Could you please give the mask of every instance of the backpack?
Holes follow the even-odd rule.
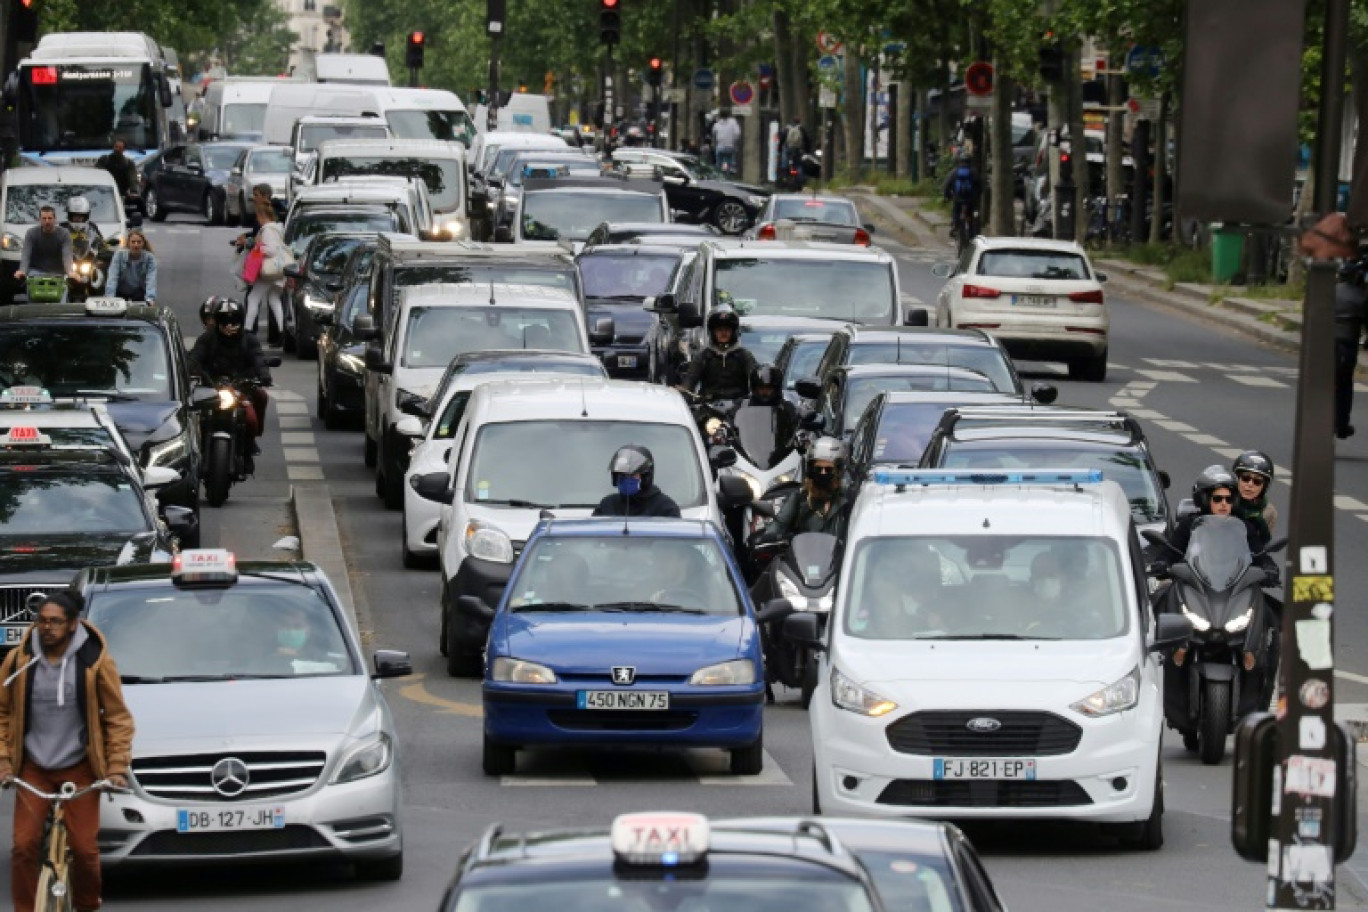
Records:
[[[961,165],[956,170],[952,186],[953,196],[957,199],[966,199],[972,194],[973,188],[972,169],[966,165]]]
[[[804,135],[801,127],[795,124],[790,126],[786,135],[786,145],[791,148],[802,148],[804,144]]]

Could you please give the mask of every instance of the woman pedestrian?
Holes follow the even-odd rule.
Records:
[[[150,305],[154,304],[157,296],[157,261],[152,248],[142,230],[134,228],[128,232],[121,247],[113,255],[108,271],[105,294],[135,301],[144,301]]]
[[[260,268],[247,293],[246,327],[249,332],[256,334],[258,317],[264,308],[268,310],[268,346],[278,346],[284,326],[283,295],[285,281],[283,273],[284,264],[292,260],[283,236],[283,231],[270,204],[258,202],[256,212],[259,225],[255,245],[260,251],[261,263]]]

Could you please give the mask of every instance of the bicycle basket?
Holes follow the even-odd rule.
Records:
[[[59,303],[63,296],[66,285],[66,279],[62,276],[27,276],[27,289],[29,301],[33,303]]]

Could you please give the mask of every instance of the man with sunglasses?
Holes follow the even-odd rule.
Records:
[[[1237,497],[1232,512],[1251,527],[1257,547],[1255,551],[1262,551],[1273,538],[1278,518],[1276,507],[1269,501],[1268,495],[1274,475],[1274,465],[1269,457],[1261,451],[1247,450],[1236,458],[1231,469],[1237,481]]]

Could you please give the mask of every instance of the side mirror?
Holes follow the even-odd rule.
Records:
[[[283,273],[286,278],[298,280],[302,276],[300,268],[296,263],[284,266]]]
[[[906,313],[904,319],[904,325],[918,327],[930,326],[929,311],[924,307],[910,308]]]
[[[703,320],[698,304],[691,302],[678,302],[676,310],[679,326],[683,329],[697,328],[703,326]]]
[[[616,335],[615,322],[611,316],[596,316],[593,320],[589,334],[591,346],[604,346],[611,345]]]
[[[825,646],[819,624],[819,618],[814,612],[805,612],[792,613],[785,618],[782,628],[782,636],[795,644],[817,650],[822,650]]]
[[[939,278],[948,278],[952,276],[955,268],[954,264],[946,263],[936,263],[930,270],[932,275]]]
[[[356,316],[352,323],[352,333],[355,338],[364,341],[370,341],[378,338],[379,334],[373,317],[367,314]]]
[[[1278,552],[1284,549],[1288,543],[1288,537],[1281,537],[1272,540],[1263,550],[1262,554],[1270,554]]]
[[[780,620],[792,614],[795,609],[788,599],[778,598],[767,601],[756,613],[755,617],[756,623],[767,623]]]
[[[1100,283],[1105,283],[1110,280],[1108,274],[1103,272],[1095,271],[1094,274],[1095,279]]]
[[[234,176],[241,176],[243,172],[240,166],[234,166],[230,173]]]
[[[863,226],[865,230],[868,234],[872,235],[876,233],[876,227],[874,223],[864,223]]]
[[[413,673],[412,661],[409,653],[395,650],[377,650],[373,655],[374,679],[392,678],[408,676]]]
[[[821,388],[817,379],[813,378],[803,378],[796,381],[793,387],[799,396],[805,399],[814,400],[818,399],[821,394]]]
[[[1165,470],[1159,470],[1158,475],[1158,479],[1163,489],[1168,490],[1171,485],[1171,475]]]
[[[409,481],[417,494],[427,500],[443,504],[451,504],[454,499],[454,493],[449,486],[449,474],[445,471],[413,476]]]
[[[181,474],[166,466],[152,466],[143,471],[143,488],[148,489],[154,489],[167,486],[180,480]]]
[[[483,622],[487,622],[493,619],[495,615],[494,609],[485,604],[483,600],[477,596],[462,596],[457,599],[457,609],[460,614],[468,618]]]
[[[407,399],[399,405],[400,412],[407,416],[412,416],[418,419],[427,419],[431,417],[431,413],[426,400]]]
[[[799,425],[802,430],[813,431],[820,431],[824,426],[824,419],[818,411],[810,406],[805,405],[799,408]]]
[[[718,478],[718,496],[719,506],[725,510],[735,509],[751,504],[754,494],[749,484],[745,479],[735,475],[723,475]]]
[[[1149,647],[1150,651],[1163,651],[1181,646],[1188,641],[1192,633],[1192,625],[1189,619],[1179,614],[1166,613],[1157,616],[1154,635]]]
[[[192,408],[197,409],[203,409],[210,408],[218,404],[219,399],[217,390],[212,387],[206,386],[198,386],[191,392],[190,403]]]
[[[364,361],[366,369],[377,373],[386,374],[392,373],[393,365],[384,359],[384,353],[377,347],[371,346],[366,348],[364,356]]]
[[[672,313],[677,311],[678,302],[675,294],[667,292],[655,297],[651,304],[647,309],[661,313]]]
[[[424,434],[424,429],[420,419],[411,415],[405,415],[396,422],[394,426],[395,433],[403,437],[416,438],[421,438]]]
[[[198,519],[192,509],[185,507],[172,505],[164,508],[163,515],[169,530],[181,541],[193,541],[199,524]]]
[[[734,448],[723,446],[715,446],[710,448],[709,453],[709,461],[711,466],[714,470],[731,467],[736,463],[738,457]]]
[[[1038,382],[1032,385],[1030,392],[1031,398],[1035,401],[1045,405],[1049,405],[1056,401],[1058,394],[1058,389],[1049,383]]]
[[[282,363],[282,359],[278,357],[263,358],[263,362],[267,367],[274,368],[280,367]]]

